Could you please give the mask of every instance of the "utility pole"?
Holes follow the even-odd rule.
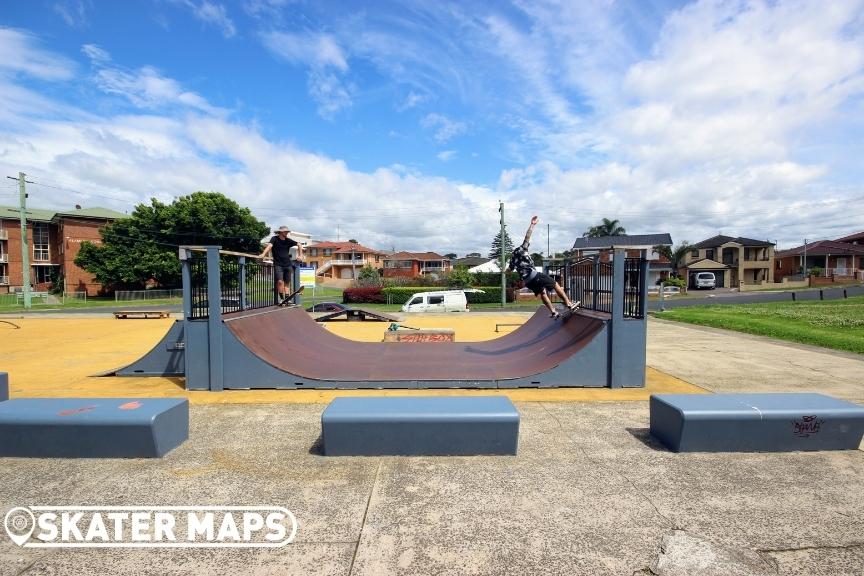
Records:
[[[503,309],[506,305],[506,284],[505,261],[505,247],[506,249],[505,236],[504,205],[503,201],[499,201],[500,223],[500,260],[501,282],[501,306]]]
[[[547,223],[547,259],[551,259],[552,255],[551,256],[550,245],[550,225],[551,224]]]
[[[803,273],[805,277],[806,280],[807,276],[807,240],[808,239],[804,238],[803,257],[803,261],[802,265]]]
[[[19,184],[19,209],[21,236],[22,266],[22,292],[24,308],[28,309],[32,308],[30,286],[30,272],[29,245],[27,237],[26,199],[27,197],[25,183],[33,183],[26,180],[26,176],[24,172],[19,172],[18,179],[7,175],[7,179],[18,180]]]

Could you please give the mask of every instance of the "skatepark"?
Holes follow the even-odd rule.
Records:
[[[863,565],[864,463],[861,450],[762,452],[673,452],[650,434],[650,395],[773,392],[819,393],[861,404],[864,400],[860,381],[864,360],[859,356],[655,320],[646,320],[642,386],[520,386],[493,390],[460,386],[288,389],[276,387],[214,390],[189,387],[188,376],[94,376],[133,364],[156,348],[178,319],[120,320],[105,316],[7,318],[18,327],[2,326],[10,398],[176,398],[190,401],[188,439],[159,458],[4,458],[0,481],[0,500],[6,509],[23,505],[279,505],[291,510],[299,525],[295,541],[279,549],[31,549],[0,541],[0,574],[183,574],[199,572],[265,574],[860,574]],[[520,416],[516,456],[326,456],[322,444],[322,416],[331,401],[345,397],[483,397],[493,393],[512,400]],[[417,353],[419,369],[433,362],[445,365],[466,350],[497,351],[526,344],[542,318],[529,314],[472,313],[464,318],[430,316],[410,322],[427,328],[453,327],[458,345],[447,351]],[[290,327],[317,330],[307,342],[341,353],[365,344],[378,351],[386,324],[370,322],[331,323],[325,328],[296,317]],[[558,350],[564,337],[573,358],[598,334],[595,321],[585,320],[556,326],[549,347]],[[203,321],[251,342],[260,332],[233,330],[228,322]],[[521,324],[496,342],[496,324]],[[282,320],[261,331],[290,329]],[[292,316],[295,311],[282,309],[268,315]],[[530,366],[531,377],[550,367]],[[394,344],[398,346],[442,346],[438,344]],[[56,344],[48,356],[44,342]]]

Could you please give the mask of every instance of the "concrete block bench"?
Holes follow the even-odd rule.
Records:
[[[650,399],[650,433],[674,452],[772,452],[858,449],[864,433],[864,407],[820,394],[810,393],[759,393],[755,394],[674,394],[652,395]]]
[[[4,372],[0,372],[0,402],[8,400],[9,396],[8,373]]]
[[[505,396],[473,396],[469,397],[342,397],[334,399],[322,413],[322,431],[324,454],[330,456],[432,455],[516,455],[520,415],[512,402]]]
[[[0,456],[12,457],[125,458],[161,457],[188,439],[189,412],[188,401],[183,398],[27,398],[10,400],[0,403]]]

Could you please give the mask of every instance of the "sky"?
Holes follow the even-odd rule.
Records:
[[[670,233],[675,244],[701,241],[717,234],[769,240],[783,248],[864,231],[864,0],[695,1],[637,0],[546,0],[361,2],[284,0],[3,0],[0,4],[0,166],[7,176],[28,175],[28,205],[38,208],[107,207],[127,213],[154,197],[165,203],[198,190],[223,192],[273,228],[284,225],[320,240],[354,240],[379,249],[486,254],[498,229],[500,201],[511,238],[519,242],[533,214],[540,218],[531,249],[561,251],[603,218],[617,219],[629,234]],[[0,206],[17,204],[17,183],[0,181]]]

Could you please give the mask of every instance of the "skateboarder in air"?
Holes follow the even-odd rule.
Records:
[[[292,280],[291,276],[292,272],[291,249],[296,246],[298,255],[297,259],[302,261],[303,257],[302,248],[297,241],[287,237],[290,231],[286,226],[281,226],[265,247],[258,258],[265,258],[272,250],[275,275],[277,284],[278,298],[278,304],[282,304],[287,300],[292,288]]]
[[[554,307],[549,297],[548,292],[553,290],[562,300],[570,313],[579,307],[580,302],[572,302],[560,285],[547,275],[536,271],[533,261],[528,252],[531,235],[538,220],[538,216],[533,216],[522,244],[515,248],[508,264],[507,271],[516,270],[527,287],[532,290],[535,296],[539,295],[544,305],[549,309],[551,318],[558,319],[561,315]]]

